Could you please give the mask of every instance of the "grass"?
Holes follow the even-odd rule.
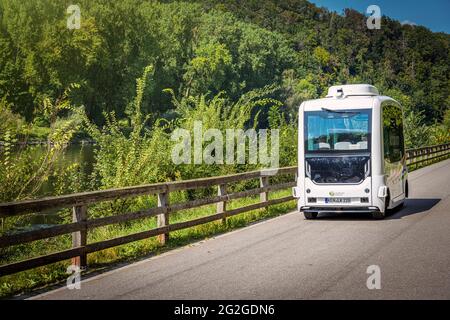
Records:
[[[156,237],[138,241],[93,253],[88,255],[89,273],[111,268],[118,263],[125,263],[134,261],[138,259],[154,255],[223,233],[243,227],[255,222],[270,218],[292,211],[295,207],[294,200],[284,203],[272,206],[267,209],[258,209],[227,218],[224,224],[221,220],[182,230],[171,232],[169,241],[163,246],[159,244]],[[6,298],[40,289],[63,282],[68,277],[66,270],[71,260],[67,260],[0,278],[0,297]],[[70,248],[71,244],[71,235],[65,235],[4,249],[0,258],[0,263],[4,264],[54,252]],[[88,243],[96,242],[156,228],[156,218],[147,218],[132,222],[101,227],[90,231],[88,235]],[[170,222],[174,223],[191,220],[215,213],[216,205],[210,205],[182,211],[170,215]],[[259,202],[259,196],[233,200],[227,203],[227,210],[245,206]],[[290,189],[269,193],[269,199],[279,198],[290,195]]]

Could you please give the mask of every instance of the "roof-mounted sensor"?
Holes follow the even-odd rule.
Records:
[[[329,88],[327,98],[344,98],[348,96],[378,96],[379,92],[377,88],[371,85],[365,84],[357,84],[353,85],[347,85],[333,86]]]

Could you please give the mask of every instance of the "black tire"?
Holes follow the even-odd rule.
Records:
[[[406,181],[405,188],[405,198],[408,198],[409,196],[409,185],[408,181]]]
[[[390,192],[388,188],[387,195],[385,201],[385,207],[384,214],[387,215],[391,209],[388,209],[388,207],[390,203]]]
[[[373,219],[380,220],[384,219],[386,217],[386,213],[384,213],[380,211],[375,211],[377,212],[372,212],[372,215]]]
[[[317,212],[304,212],[304,217],[308,220],[312,220],[317,218],[318,214]]]

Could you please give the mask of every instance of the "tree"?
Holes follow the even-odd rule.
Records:
[[[212,90],[214,93],[218,93],[225,85],[226,80],[232,64],[232,57],[225,45],[216,43],[207,43],[196,48],[194,52],[195,57],[190,62],[187,67],[184,76],[186,83],[187,91],[185,95],[194,94],[194,95],[204,93]]]

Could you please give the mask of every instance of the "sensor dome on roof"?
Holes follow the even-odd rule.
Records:
[[[328,91],[327,98],[334,97],[342,98],[349,96],[378,96],[379,92],[377,88],[371,85],[365,84],[357,84],[353,85],[342,85],[334,86],[330,87]]]

